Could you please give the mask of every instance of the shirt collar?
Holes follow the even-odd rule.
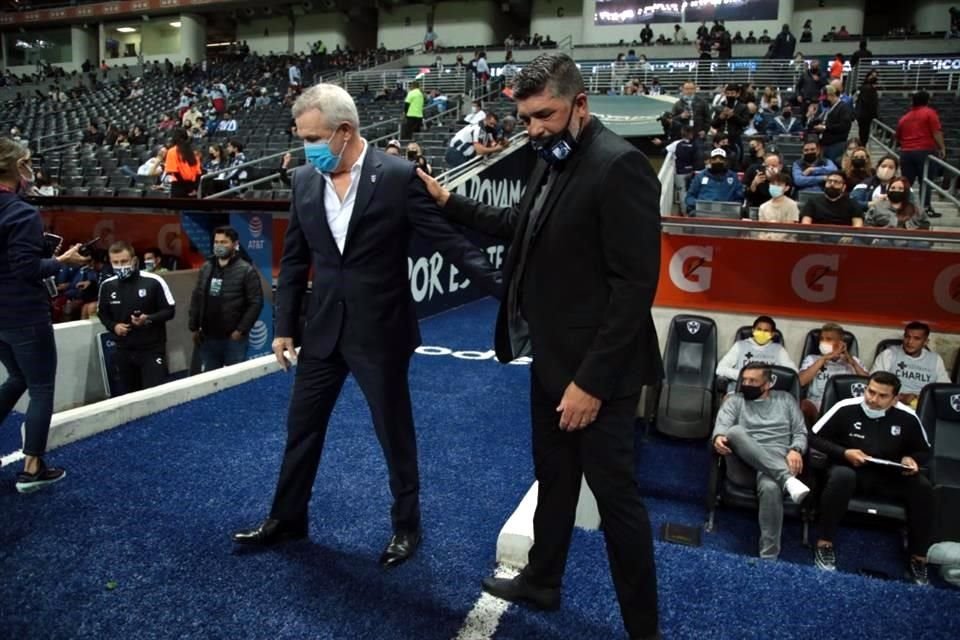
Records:
[[[350,169],[351,182],[355,181],[362,169],[368,150],[368,145],[365,139],[361,138],[363,145],[361,153]],[[325,181],[332,184],[332,175],[321,173]]]

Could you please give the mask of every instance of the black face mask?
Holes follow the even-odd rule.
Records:
[[[852,166],[857,169],[861,169],[865,168],[866,164],[866,158],[853,158],[851,162]]]
[[[807,153],[802,156],[804,162],[808,164],[812,164],[812,163],[816,162],[819,156],[815,153]]]
[[[727,106],[732,108],[733,107],[734,107],[737,101],[737,97],[727,97],[726,102]]]
[[[887,197],[890,202],[896,204],[904,203],[907,199],[907,193],[904,191],[887,191]]]
[[[576,139],[571,135],[569,128],[576,102],[576,97],[572,104],[571,110],[563,130],[559,133],[543,137],[537,140],[531,139],[531,145],[541,158],[551,165],[565,161],[575,150],[578,144],[578,140],[583,130],[583,121],[580,122],[580,129]]]
[[[789,119],[792,117],[792,112],[788,110],[782,112],[783,117]]]
[[[740,391],[744,399],[748,401],[754,401],[758,399],[763,395],[764,391],[763,386],[753,386],[741,385]]]
[[[726,169],[726,163],[715,162],[710,164],[710,171],[715,174],[720,174],[725,173]]]
[[[843,190],[839,188],[835,187],[826,187],[824,190],[825,195],[829,198],[834,199],[838,198],[843,192]]]

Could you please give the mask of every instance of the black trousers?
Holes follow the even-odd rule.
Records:
[[[330,416],[348,373],[353,374],[366,399],[372,415],[375,430],[387,464],[390,488],[394,501],[391,513],[394,532],[416,531],[420,526],[419,481],[416,439],[408,383],[409,355],[390,355],[339,351],[326,358],[311,357],[302,352],[298,362],[288,416],[288,435],[277,487],[270,517],[287,521],[301,522],[307,519],[308,507],[322,452]]]
[[[858,119],[858,127],[859,131],[858,136],[862,146],[867,146],[868,144],[871,124],[874,119],[874,116],[866,116]]]
[[[117,349],[114,355],[114,363],[119,379],[122,383],[122,393],[128,393],[160,385],[165,382],[168,375],[164,348],[144,350],[124,349]]]
[[[868,466],[857,469],[844,465],[836,464],[829,469],[820,504],[819,539],[833,541],[840,522],[847,510],[850,499],[856,494],[880,496],[903,500],[906,506],[908,521],[908,550],[912,555],[925,556],[930,545],[934,516],[934,495],[932,486],[925,475],[902,476],[897,470]]]
[[[538,489],[538,502],[534,517],[534,540],[524,574],[532,584],[548,587],[559,587],[562,581],[574,524],[582,477],[586,479],[597,501],[613,580],[626,630],[632,636],[654,635],[658,628],[657,589],[652,537],[648,515],[640,496],[634,473],[635,447],[634,415],[638,401],[637,395],[604,403],[595,422],[582,430],[570,432],[560,430],[557,409],[560,399],[544,391],[536,375],[531,374],[531,409],[533,456]]]

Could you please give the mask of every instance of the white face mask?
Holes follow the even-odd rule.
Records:
[[[877,169],[877,174],[878,178],[884,181],[888,181],[892,178],[894,174],[894,170],[888,167],[882,167]]]
[[[819,342],[819,350],[822,355],[828,355],[833,353],[833,347],[832,343],[826,342]]]
[[[887,411],[884,409],[874,409],[868,406],[865,398],[864,398],[861,405],[864,412],[867,417],[873,419],[877,419],[883,417]]]

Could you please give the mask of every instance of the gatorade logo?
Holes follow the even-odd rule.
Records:
[[[956,264],[945,268],[936,278],[934,282],[933,293],[935,301],[941,308],[949,313],[956,314],[960,314],[960,264]]]
[[[796,264],[791,275],[791,284],[796,295],[807,302],[818,303],[829,302],[835,300],[837,292],[839,263],[839,254],[811,254],[799,260]]]
[[[711,265],[713,256],[714,248],[710,246],[690,245],[680,249],[672,256],[669,266],[670,279],[676,287],[682,291],[690,293],[701,293],[709,290],[712,282],[712,269]]]

